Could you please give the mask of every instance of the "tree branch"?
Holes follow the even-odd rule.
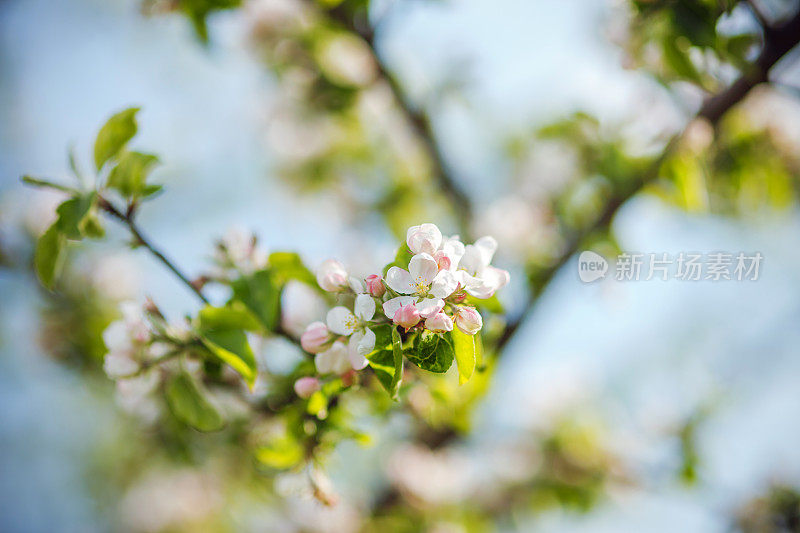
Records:
[[[669,156],[686,130],[673,136],[642,178],[628,188],[612,197],[593,225],[569,238],[563,252],[551,265],[531,273],[530,293],[522,312],[513,320],[508,323],[495,344],[495,350],[498,355],[518,331],[520,327],[531,315],[540,296],[558,271],[580,248],[585,239],[591,234],[608,227],[619,209],[626,201],[636,194],[647,184],[657,179],[661,165]],[[729,87],[716,95],[707,98],[693,119],[707,119],[715,127],[723,115],[739,102],[757,85],[768,80],[770,70],[785,55],[800,43],[800,10],[790,20],[765,32],[765,45],[749,71],[744,73]]]
[[[369,46],[377,66],[379,77],[389,86],[398,105],[415,133],[429,154],[433,168],[433,177],[438,187],[450,202],[463,238],[470,239],[474,212],[472,201],[457,181],[447,163],[436,136],[430,117],[423,111],[411,103],[398,80],[389,70],[377,51],[375,28],[370,26],[365,14],[362,18],[346,9],[346,3],[342,3],[326,11],[329,17],[349,31],[359,35]]]
[[[133,214],[130,210],[126,213],[122,212],[102,196],[98,196],[98,205],[106,212],[126,226],[135,239],[137,244],[143,246],[158,260],[177,276],[197,297],[203,304],[209,304],[209,301],[198,287],[193,284],[186,275],[181,272],[166,256],[144,237],[133,218]]]

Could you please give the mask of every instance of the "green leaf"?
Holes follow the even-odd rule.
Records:
[[[392,394],[392,383],[394,378],[395,372],[393,351],[390,348],[373,352],[367,356],[369,366],[371,367],[378,380],[390,395]]]
[[[241,375],[251,387],[255,382],[257,371],[255,357],[249,345],[244,331],[232,329],[221,329],[217,330],[201,331],[201,339],[203,343],[210,352],[221,360],[229,365]]]
[[[242,330],[255,331],[260,329],[261,325],[258,320],[248,308],[240,302],[234,301],[223,307],[219,307],[207,306],[200,310],[198,317],[201,331],[216,330],[238,329]]]
[[[34,262],[37,274],[42,284],[48,289],[52,289],[63,265],[66,240],[58,227],[57,221],[39,238],[37,243]]]
[[[118,153],[137,132],[137,126],[135,116],[140,108],[130,108],[113,115],[102,127],[97,136],[94,147],[94,158],[97,170],[100,170],[107,161],[117,155]]]
[[[401,244],[396,253],[395,258],[392,262],[386,265],[383,270],[384,277],[388,271],[392,266],[396,266],[403,269],[407,270],[411,259],[414,256],[407,244]]]
[[[472,335],[468,335],[462,332],[458,328],[454,328],[451,333],[455,357],[459,373],[459,383],[462,384],[469,380],[473,373],[476,365],[476,352],[474,339]]]
[[[204,43],[208,43],[208,31],[206,19],[209,14],[215,10],[219,10],[235,8],[241,4],[241,0],[180,0],[180,6],[192,23],[198,38]]]
[[[49,188],[75,195],[79,194],[79,191],[71,187],[59,184],[46,180],[37,178],[27,175],[22,175],[21,181],[26,184],[36,187],[45,188]]]
[[[402,342],[398,331],[396,327],[393,327],[391,332],[394,369],[394,374],[391,382],[390,392],[391,398],[397,400],[400,385],[402,380],[403,370],[403,359]]]
[[[206,399],[206,394],[189,374],[181,373],[170,380],[166,387],[166,398],[172,412],[179,420],[201,431],[214,431],[220,429],[224,424],[222,417],[212,404]]]
[[[446,336],[428,331],[426,331],[416,336],[414,343],[414,347],[412,351],[407,354],[408,359],[417,366],[424,370],[436,373],[443,373],[447,371],[453,363],[454,353],[452,341],[449,335]]]
[[[278,324],[280,316],[280,290],[277,286],[269,270],[262,270],[236,280],[232,284],[234,298],[242,302],[258,319],[266,330],[274,331]]]
[[[107,185],[112,188],[116,189],[122,196],[129,198],[146,196],[157,191],[152,189],[148,189],[146,182],[147,177],[153,166],[159,162],[158,157],[152,154],[148,154],[134,151],[125,151],[119,157],[119,162],[111,171],[109,175]]]
[[[282,286],[290,280],[296,280],[307,284],[315,288],[318,287],[314,274],[307,268],[298,254],[290,252],[275,252],[269,255],[269,261],[270,269],[274,283],[279,286]]]
[[[376,351],[387,350],[391,350],[393,341],[393,331],[396,329],[390,324],[382,324],[384,325],[374,326],[370,328],[376,337],[375,348]]]
[[[76,240],[80,240],[86,233],[86,225],[96,199],[96,193],[92,192],[91,193],[71,198],[60,204],[56,210],[58,217],[57,224],[59,229],[67,239]]]
[[[287,469],[292,467],[304,459],[304,450],[302,444],[289,435],[282,435],[273,439],[267,444],[257,449],[255,453],[256,459],[263,464],[271,468],[278,469]]]
[[[504,308],[496,294],[487,299],[479,299],[467,294],[464,304],[480,308],[495,314],[504,314]]]

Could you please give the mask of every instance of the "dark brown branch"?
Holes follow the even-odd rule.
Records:
[[[135,222],[133,218],[133,210],[128,210],[125,214],[103,197],[98,197],[98,204],[103,210],[126,226],[134,238],[137,245],[144,246],[151,254],[171,271],[205,304],[209,304],[209,301],[198,287],[191,282],[188,277],[181,272],[174,264],[147,239],[143,235]]]
[[[627,189],[612,197],[601,214],[592,226],[568,238],[564,251],[551,265],[531,273],[530,293],[522,312],[513,320],[508,323],[495,344],[495,350],[498,355],[532,313],[541,294],[561,267],[577,252],[587,236],[608,227],[620,207],[647,184],[657,179],[661,165],[670,154],[684,132],[673,137],[642,178]],[[693,118],[708,120],[712,125],[716,125],[725,113],[742,100],[757,85],[768,80],[770,70],[791,50],[800,43],[800,11],[783,24],[765,30],[765,45],[749,71],[744,73],[729,87],[718,94],[707,99]]]
[[[438,142],[430,117],[423,111],[411,103],[397,78],[388,69],[378,53],[375,38],[375,29],[370,26],[365,14],[352,14],[346,7],[346,2],[326,11],[330,18],[348,30],[360,36],[369,45],[378,69],[379,76],[390,88],[398,105],[403,112],[417,137],[421,141],[429,155],[433,166],[433,176],[438,187],[450,202],[460,230],[462,238],[470,239],[473,216],[473,205],[471,199],[455,179]]]

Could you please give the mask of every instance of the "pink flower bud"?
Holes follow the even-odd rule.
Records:
[[[314,377],[303,377],[294,382],[294,390],[299,397],[305,399],[309,398],[314,393],[320,389],[320,383],[318,379]]]
[[[322,289],[329,292],[337,292],[348,286],[348,275],[342,264],[333,259],[327,259],[320,267],[317,273],[317,282]]]
[[[330,335],[327,326],[322,322],[317,321],[308,325],[301,337],[301,346],[307,352],[316,354],[322,351],[326,348],[326,345],[330,339]]]
[[[425,320],[425,327],[432,331],[440,333],[450,331],[453,329],[453,320],[443,312],[440,312]]]
[[[452,263],[450,257],[448,257],[444,251],[441,250],[436,252],[433,256],[437,263],[439,270],[449,270]]]
[[[458,308],[455,315],[455,324],[463,333],[470,335],[476,334],[482,327],[482,318],[475,308],[471,307],[463,306]]]
[[[416,325],[421,319],[420,315],[414,304],[412,303],[401,307],[397,310],[393,318],[394,323],[408,329]]]
[[[374,274],[367,277],[366,280],[367,292],[374,297],[379,298],[384,294],[386,290],[381,275]]]

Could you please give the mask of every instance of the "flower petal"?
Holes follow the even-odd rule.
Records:
[[[409,270],[412,284],[414,287],[414,292],[420,292],[423,287],[427,289],[431,284],[438,272],[438,264],[432,256],[426,253],[420,253],[412,257],[409,264]]]
[[[374,315],[376,306],[373,298],[367,294],[360,294],[356,297],[354,309],[356,317],[363,321],[368,321],[372,319]]]
[[[442,246],[442,250],[446,256],[450,259],[451,265],[450,269],[454,270],[458,267],[459,263],[465,252],[465,245],[460,240],[458,236],[454,236],[444,240]]]
[[[412,294],[415,290],[412,284],[412,279],[411,274],[407,271],[398,267],[391,267],[386,274],[385,283],[394,291],[401,294]]]
[[[348,279],[349,287],[357,294],[361,294],[366,292],[366,288],[365,283],[361,280],[351,275]]]
[[[349,335],[353,333],[357,324],[357,320],[354,314],[348,309],[342,306],[337,306],[328,311],[327,318],[327,327],[333,332],[339,335]]]
[[[458,281],[454,273],[449,270],[442,270],[435,277],[431,285],[430,294],[437,298],[446,298],[452,294],[456,289],[458,285]]]
[[[336,341],[330,349],[320,353],[315,356],[315,366],[320,374],[332,373],[341,374],[349,370],[351,366],[349,359],[347,346],[341,341]]]
[[[441,232],[435,224],[427,223],[417,226],[412,226],[407,233],[407,244],[413,253],[427,253],[432,255],[440,247],[442,240],[442,236]]]
[[[351,367],[356,370],[360,370],[364,368],[368,362],[365,356],[373,350],[376,341],[375,334],[368,328],[363,331],[358,331],[352,335],[348,344],[348,357]]]
[[[398,296],[400,297],[393,298],[383,303],[383,309],[386,316],[391,320],[393,320],[395,314],[402,306],[407,305],[416,301],[416,298],[411,296]]]
[[[497,240],[490,236],[485,236],[478,239],[474,244],[475,248],[479,250],[483,265],[487,266],[490,264],[498,246]]]
[[[416,303],[416,307],[419,313],[422,318],[428,318],[434,316],[442,310],[445,302],[439,298],[425,298]]]

